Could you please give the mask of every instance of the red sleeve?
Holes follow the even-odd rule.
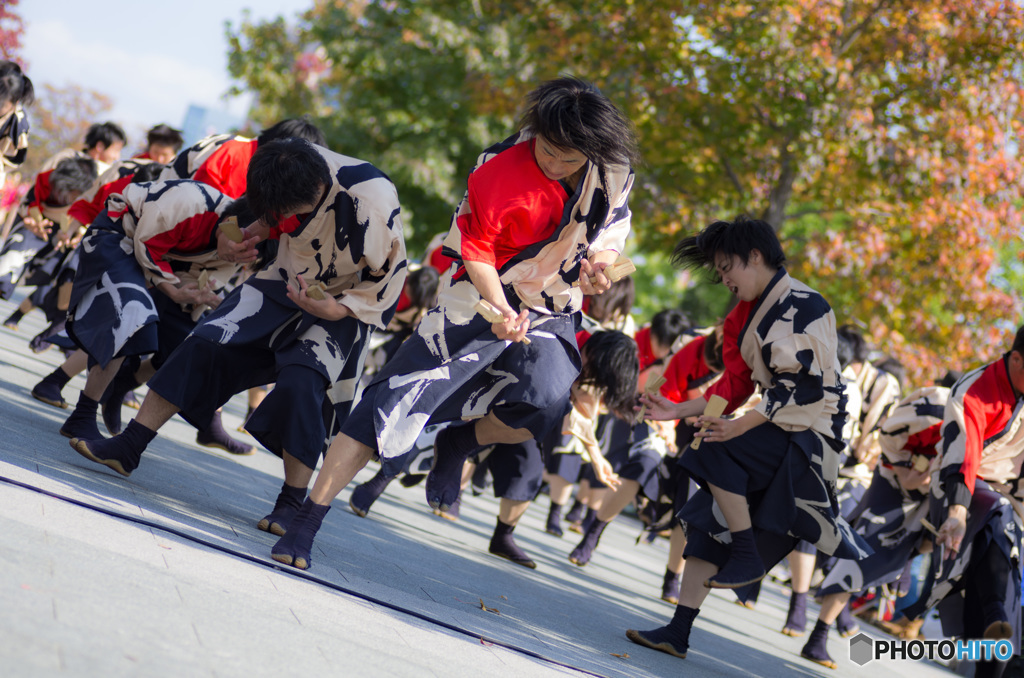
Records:
[[[753,303],[741,301],[727,316],[724,323],[723,342],[723,355],[724,371],[722,377],[708,388],[704,395],[707,400],[713,395],[718,395],[726,399],[727,403],[725,413],[729,414],[745,403],[754,392],[755,388],[752,378],[752,370],[744,361],[740,351],[739,337],[753,307]]]
[[[439,246],[432,251],[428,258],[428,264],[443,274],[447,270],[455,260],[454,259],[443,254],[443,247]]]
[[[471,211],[468,215],[464,214],[456,220],[461,233],[461,254],[464,261],[478,261],[492,265],[496,265],[495,245],[500,231],[500,224],[486,208],[487,201],[481,198],[481,192],[486,193],[489,187],[479,188],[480,181],[471,175],[468,184],[468,195]]]
[[[170,263],[164,260],[164,256],[171,250],[178,250],[184,252],[198,252],[211,247],[211,239],[213,230],[221,218],[216,212],[204,212],[179,222],[174,228],[154,236],[144,242],[150,258],[162,271],[169,274],[173,273]]]
[[[679,403],[688,399],[689,384],[695,379],[709,372],[704,362],[703,355],[703,348],[707,338],[702,336],[696,338],[688,343],[671,358],[664,374],[666,381],[661,388],[661,394],[673,401]]]
[[[981,378],[971,385],[963,398],[964,434],[965,441],[964,458],[960,467],[965,483],[972,494],[980,465],[985,440],[1000,431],[1009,420],[1010,414],[1001,401],[997,389],[992,387],[995,380],[990,378]]]
[[[591,333],[585,330],[581,330],[576,333],[576,337],[578,348],[581,349],[588,339],[592,336]]]
[[[99,188],[91,200],[80,199],[74,202],[69,209],[68,215],[84,225],[89,225],[103,209],[107,199],[111,194],[120,192],[125,186],[129,185],[134,175],[129,174]]]
[[[221,145],[196,172],[193,179],[213,187],[232,198],[236,199],[245,193],[247,184],[247,170],[257,145],[255,140],[245,141],[231,140]]]
[[[644,371],[654,363],[655,358],[651,344],[651,328],[648,326],[642,328],[635,333],[635,339],[639,349],[640,371]]]
[[[50,179],[53,169],[37,174],[36,180],[27,197],[27,207],[35,207],[41,210],[43,205],[48,199],[51,192]]]

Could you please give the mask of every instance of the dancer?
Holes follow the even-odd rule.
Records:
[[[673,258],[683,265],[710,269],[740,301],[729,315],[747,326],[737,345],[725,344],[727,374],[708,391],[736,386],[727,401],[747,400],[757,383],[765,390],[759,404],[737,419],[704,417],[704,398],[677,405],[657,394],[642,397],[652,419],[679,419],[698,416],[700,447],[685,449],[679,462],[703,487],[686,504],[678,517],[689,526],[679,603],[669,625],[649,631],[626,631],[633,642],[685,658],[692,624],[710,588],[738,588],[758,581],[803,538],[827,553],[860,560],[871,552],[839,515],[834,490],[846,414],[844,390],[837,361],[835,318],[821,295],[791,278],[783,267],[784,253],[772,227],[766,221],[741,219],[731,222],[718,221],[678,244]],[[737,373],[728,355],[737,350],[746,365],[746,374]]]
[[[302,569],[309,568],[313,539],[334,498],[372,457],[378,456],[386,473],[398,472],[424,425],[472,418],[469,424],[448,426],[436,439],[434,465],[425,485],[429,505],[445,511],[459,498],[464,460],[482,447],[500,442],[515,443],[542,437],[559,424],[570,407],[569,393],[580,367],[572,315],[580,310],[583,294],[602,294],[611,284],[602,271],[622,250],[631,223],[627,200],[634,176],[628,165],[637,156],[630,124],[594,86],[570,77],[545,83],[532,92],[519,133],[487,150],[470,176],[468,191],[456,214],[444,247],[461,261],[442,278],[439,302],[369,387],[339,436],[333,442],[308,500],[285,536],[271,549],[274,560]],[[474,310],[481,298],[498,308],[505,321],[492,325]]]
[[[135,419],[117,436],[108,440],[72,440],[73,448],[87,458],[129,476],[138,466],[146,447],[164,423],[177,412],[201,428],[230,397],[254,385],[276,384],[245,425],[251,435],[284,460],[285,482],[273,511],[257,523],[258,528],[282,533],[305,496],[307,486],[324,447],[348,413],[362,367],[365,345],[371,328],[384,329],[391,317],[407,273],[403,229],[396,190],[384,174],[367,162],[336,154],[303,140],[291,138],[270,142],[256,151],[249,166],[246,197],[258,222],[244,229],[244,240],[237,244],[218,233],[218,250],[228,260],[245,264],[259,256],[254,244],[270,235],[281,237],[276,263],[248,279],[198,325],[149,382],[149,391]],[[296,230],[279,234],[280,226],[298,214]]]

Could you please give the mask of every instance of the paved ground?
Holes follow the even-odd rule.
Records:
[[[519,541],[539,562],[533,572],[486,554],[498,504],[491,496],[466,498],[459,524],[434,517],[425,506],[422,488],[390,487],[365,520],[347,510],[348,489],[338,498],[321,531],[308,575],[277,566],[268,556],[274,539],[253,526],[270,507],[280,486],[280,461],[262,450],[249,457],[235,457],[195,445],[193,428],[174,419],[149,448],[139,469],[127,480],[76,455],[57,431],[67,413],[32,400],[28,389],[62,360],[59,352],[30,353],[26,342],[43,327],[39,313],[25,317],[17,333],[0,328],[0,521],[0,675],[21,676],[515,676],[593,675],[622,677],[691,675],[696,676],[950,676],[944,668],[921,662],[873,662],[862,669],[848,660],[848,642],[834,636],[830,646],[841,667],[830,672],[798,657],[803,640],[781,636],[787,598],[780,586],[767,584],[755,611],[736,606],[730,593],[713,592],[696,623],[689,658],[681,660],[631,644],[623,635],[626,628],[653,628],[667,621],[673,608],[658,599],[668,544],[634,545],[640,524],[622,517],[609,527],[591,564],[581,569],[566,561],[576,535],[558,539],[543,532],[546,498],[530,508],[516,534]],[[225,409],[225,424],[232,428],[241,422],[245,401],[237,396]],[[64,391],[73,403],[84,381],[78,376]],[[0,301],[0,318],[7,317],[15,304]]]

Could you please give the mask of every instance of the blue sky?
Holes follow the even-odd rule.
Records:
[[[226,102],[222,96],[232,83],[227,73],[227,44],[224,34],[225,20],[238,26],[247,8],[254,19],[268,19],[280,15],[292,19],[313,5],[314,0],[174,0],[165,4],[135,0],[22,0],[16,8],[26,24],[22,54],[28,65],[28,74],[37,86],[75,84],[111,96],[115,104],[109,118],[122,124],[130,135],[130,146],[135,146],[141,132],[162,121],[180,128],[190,103],[244,114],[249,102],[245,97]]]

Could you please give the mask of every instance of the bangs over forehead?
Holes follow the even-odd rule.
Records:
[[[785,258],[779,240],[770,224],[762,220],[754,220],[741,217],[733,221],[715,221],[696,235],[683,238],[673,251],[672,263],[683,268],[708,271],[714,279],[718,279],[718,265],[727,263],[737,256],[745,266],[749,261],[751,253],[759,250],[767,266],[778,268],[784,264]]]

